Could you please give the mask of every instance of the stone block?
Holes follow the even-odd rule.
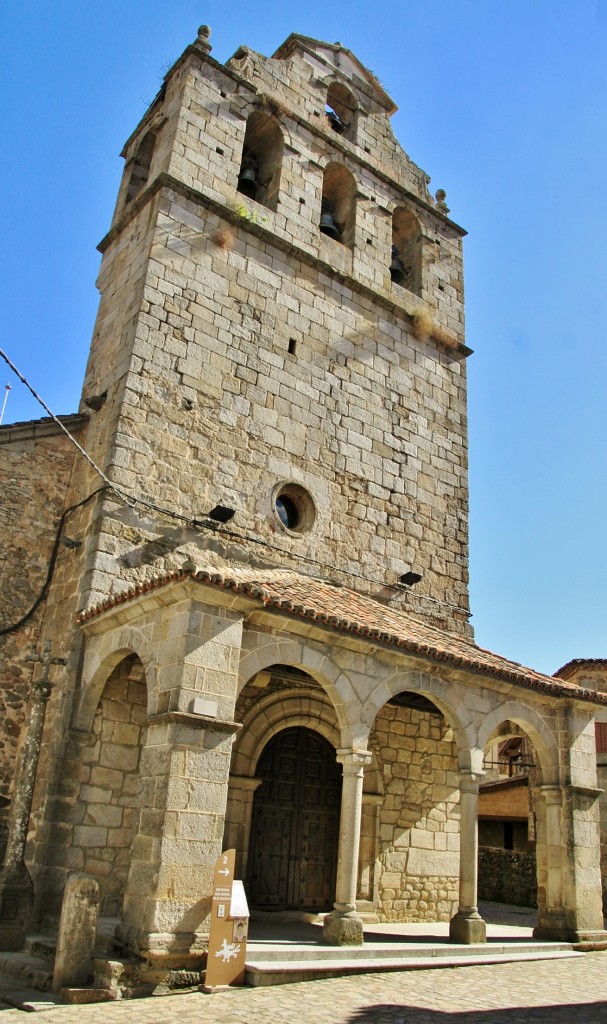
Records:
[[[74,827],[73,845],[80,847],[105,847],[107,839],[107,829],[103,827],[83,825]]]

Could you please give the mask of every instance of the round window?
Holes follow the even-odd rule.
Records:
[[[286,484],[280,486],[274,494],[274,510],[282,526],[290,532],[302,533],[310,529],[315,521],[315,507],[312,497],[304,488],[294,484]]]

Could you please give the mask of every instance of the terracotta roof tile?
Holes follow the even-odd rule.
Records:
[[[111,598],[96,607],[79,613],[78,622],[84,623],[111,608],[177,580],[190,577],[203,584],[228,589],[258,601],[266,608],[275,608],[289,615],[301,617],[326,627],[350,633],[377,643],[443,662],[447,665],[487,675],[557,696],[607,703],[607,694],[598,694],[566,680],[545,675],[482,648],[467,639],[440,629],[405,612],[388,608],[370,597],[328,582],[287,570],[231,569],[204,568],[192,573],[176,572],[140,585]]]
[[[563,679],[567,679],[576,674],[578,670],[598,668],[607,668],[607,659],[603,658],[577,658],[570,661],[557,670],[553,676]]]

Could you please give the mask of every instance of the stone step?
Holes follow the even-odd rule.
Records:
[[[446,958],[450,960],[457,960],[479,955],[494,955],[554,953],[572,953],[571,943],[505,942],[489,942],[485,944],[456,945],[446,942],[433,944],[409,942],[366,943],[360,946],[330,946],[298,943],[264,943],[251,940],[247,947],[247,959],[256,963],[323,961],[338,960],[344,962],[362,960],[382,960],[407,961],[413,958]]]
[[[65,999],[50,992],[43,992],[24,986],[19,979],[0,973],[0,1002],[28,1012],[34,1012],[48,1010],[64,1004]]]
[[[56,952],[57,939],[48,935],[38,934],[34,934],[26,937],[23,952],[32,957],[46,961],[48,963],[53,964]]]
[[[245,970],[245,984],[253,987],[275,985],[368,973],[441,968],[516,962],[526,962],[580,957],[585,954],[570,949],[544,949],[533,953],[512,951],[499,953],[473,954],[461,957],[444,955],[416,956],[395,959],[381,958],[353,959],[349,960],[323,959],[300,961],[296,960],[247,962]]]
[[[37,989],[42,992],[50,992],[52,987],[53,967],[45,960],[25,953],[5,952],[0,952],[0,973],[19,980],[25,988]]]

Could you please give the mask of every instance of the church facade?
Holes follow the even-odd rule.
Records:
[[[410,160],[391,132],[394,104],[375,77],[344,47],[293,34],[269,59],[242,46],[224,66],[214,61],[206,27],[170,70],[159,94],[124,147],[125,168],[111,228],[101,243],[100,303],[78,415],[60,420],[86,452],[86,459],[52,420],[0,428],[0,458],[10,481],[5,519],[4,658],[1,795],[9,833],[32,669],[25,656],[48,640],[56,657],[39,758],[26,857],[35,895],[33,921],[58,912],[67,875],[82,871],[99,881],[102,913],[115,918],[121,947],[151,962],[185,966],[200,962],[206,945],[214,864],[221,850],[232,847],[254,911],[324,913],[325,940],[336,945],[362,942],[364,921],[450,920],[453,941],[483,941],[485,929],[477,907],[477,804],[485,749],[498,739],[524,735],[533,746],[539,936],[591,942],[602,930],[594,715],[607,696],[571,679],[548,677],[476,646],[468,604],[466,370],[461,229],[451,218],[442,189],[431,195],[428,176]]]

